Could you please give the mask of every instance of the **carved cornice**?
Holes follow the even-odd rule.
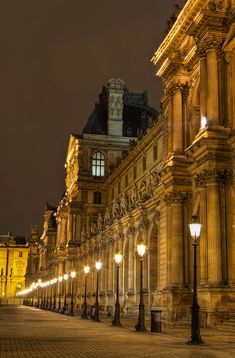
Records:
[[[201,172],[202,173],[197,174],[196,179],[195,177],[195,182],[197,186],[202,186],[209,183],[224,183],[224,184],[230,181],[233,177],[233,173],[231,169],[214,169],[208,170],[210,169],[206,169]]]
[[[188,0],[186,4],[181,12],[172,28],[159,47],[152,57],[152,61],[154,65],[158,65],[162,66],[167,59],[170,53],[174,52],[179,45],[182,41],[182,40],[185,35],[185,28],[187,28],[189,24],[193,23],[195,17],[202,9],[206,7],[209,1],[207,0]]]

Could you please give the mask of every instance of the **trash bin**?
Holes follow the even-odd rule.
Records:
[[[161,312],[163,311],[159,310],[151,310],[151,332],[161,332]]]
[[[95,306],[93,305],[91,305],[90,310],[90,319],[93,319],[94,321],[95,311]]]

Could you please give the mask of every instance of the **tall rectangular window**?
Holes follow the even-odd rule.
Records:
[[[94,204],[101,204],[101,192],[94,192]]]
[[[104,176],[105,170],[105,164],[104,155],[100,152],[96,152],[93,154],[92,161],[92,175],[95,176]]]

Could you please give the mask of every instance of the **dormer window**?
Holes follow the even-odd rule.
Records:
[[[102,153],[98,151],[94,153],[92,159],[92,175],[95,176],[104,176],[105,166],[105,161],[104,154],[102,154]]]

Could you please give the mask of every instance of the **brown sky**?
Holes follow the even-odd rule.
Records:
[[[0,179],[1,202],[0,207],[0,234],[11,232],[28,236],[30,231],[29,227],[32,223],[41,225],[44,205],[46,201],[56,206],[64,190],[64,165],[69,133],[80,133],[93,107],[102,86],[111,78],[117,76],[123,79],[130,91],[138,91],[149,90],[152,106],[159,108],[161,90],[160,81],[154,76],[155,70],[150,60],[155,49],[163,39],[167,20],[172,13],[175,2],[183,3],[183,0],[98,0],[2,0],[0,8],[0,136],[0,158],[1,162]]]

